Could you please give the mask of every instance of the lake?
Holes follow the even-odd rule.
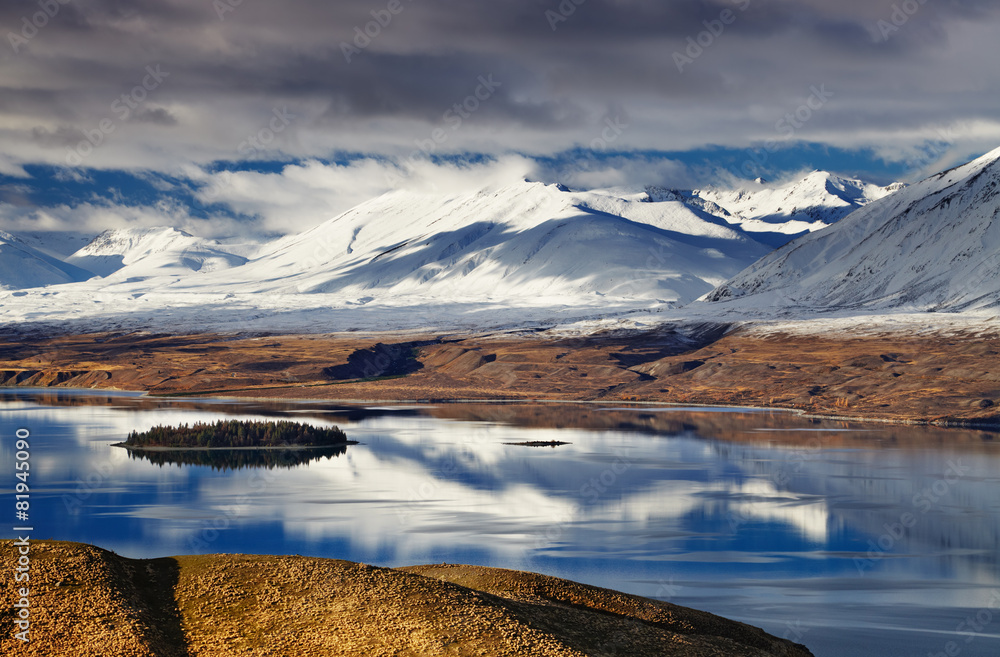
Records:
[[[812,420],[787,413],[742,409],[535,404],[360,405],[145,398],[136,394],[6,390],[0,394],[3,463],[13,464],[15,429],[31,431],[32,537],[89,542],[132,558],[223,552],[309,555],[391,566],[430,563],[468,563],[540,572],[711,611],[806,644],[818,657],[955,655],[993,657],[1000,654],[1000,448],[995,433]],[[134,429],[234,417],[246,419],[295,419],[317,425],[338,425],[360,444],[307,458],[243,457],[237,460],[145,459],[113,446]],[[3,477],[4,492],[13,501],[13,467]],[[516,444],[549,441],[569,443],[552,448]]]

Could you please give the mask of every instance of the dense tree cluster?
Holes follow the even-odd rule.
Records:
[[[190,426],[183,424],[179,426],[157,426],[145,432],[132,431],[124,445],[138,447],[203,447],[214,448],[342,445],[348,442],[345,433],[337,427],[323,428],[288,421],[272,422],[228,420],[220,420],[213,424],[197,423]]]

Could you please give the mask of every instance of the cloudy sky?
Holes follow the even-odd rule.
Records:
[[[310,226],[362,200],[399,186],[440,189],[527,176],[585,187],[630,183],[694,186],[762,175],[775,180],[812,167],[873,178],[912,180],[1000,146],[999,3],[992,0],[480,0],[288,0],[6,0],[0,8],[0,227],[8,230],[99,229],[134,224],[171,224],[213,237],[241,231],[284,232]]]

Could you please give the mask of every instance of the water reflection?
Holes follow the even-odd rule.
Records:
[[[29,402],[50,407],[94,406],[136,411],[167,410],[186,410],[209,413],[211,417],[253,416],[308,421],[359,423],[369,419],[385,418],[426,417],[536,429],[614,430],[653,434],[689,434],[709,439],[811,448],[882,448],[907,449],[959,448],[968,451],[994,453],[998,432],[978,429],[940,429],[935,427],[861,423],[852,421],[821,420],[788,412],[757,409],[735,412],[731,409],[687,407],[654,407],[642,405],[607,407],[583,403],[457,403],[369,406],[323,402],[255,401],[234,401],[230,399],[174,398],[147,397],[138,393],[47,389],[0,389],[0,407]]]
[[[293,468],[313,461],[338,457],[346,453],[346,446],[335,446],[331,447],[287,450],[261,449],[194,449],[146,450],[128,449],[129,458],[146,460],[158,466],[173,465],[180,466],[185,465],[206,466],[214,470],[224,471],[248,468]]]
[[[808,630],[802,640],[818,655],[918,655],[941,652],[963,618],[989,605],[1000,585],[1000,451],[992,433],[821,421],[786,414],[717,412],[707,409],[614,409],[566,404],[397,406],[366,408],[348,405],[186,400],[175,402],[114,395],[76,400],[66,394],[35,397],[18,392],[4,397],[0,412],[5,427],[30,426],[40,535],[95,543],[133,557],[200,552],[300,553],[386,565],[461,562],[534,570],[694,606],[753,623],[781,636],[787,623],[799,623]],[[108,446],[133,431],[157,425],[231,418],[258,419],[292,416],[316,424],[336,424],[361,443],[337,455],[287,467],[234,469],[196,462],[168,468]],[[996,629],[986,628],[963,648],[962,655],[1000,655]],[[558,449],[529,449],[509,443],[567,441]],[[14,457],[8,431],[0,444],[5,463]]]

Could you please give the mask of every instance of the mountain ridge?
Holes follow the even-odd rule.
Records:
[[[773,247],[777,248],[802,235],[824,229],[871,202],[906,187],[903,183],[893,183],[883,187],[857,179],[839,176],[829,172],[815,170],[805,176],[788,183],[777,185],[763,181],[728,189],[713,187],[691,190],[687,196],[687,202],[698,205],[707,212],[717,215]]]
[[[66,259],[68,263],[93,272],[104,279],[113,276],[124,278],[206,271],[243,265],[247,258],[223,250],[218,242],[197,237],[174,227],[154,227],[150,228],[123,228],[106,230]]]
[[[396,191],[368,201],[301,234],[289,236],[264,247],[252,261],[240,268],[219,274],[211,284],[228,291],[332,293],[363,298],[372,294],[434,296],[440,298],[512,298],[522,295],[604,295],[635,296],[676,305],[695,299],[726,278],[725,272],[753,261],[768,250],[739,232],[702,219],[681,203],[650,205],[588,192],[571,192],[540,183],[515,183],[464,194],[441,195]]]
[[[1000,148],[970,162],[930,177],[856,211],[827,230],[805,236],[773,252],[715,290],[707,299],[716,303],[753,297],[753,305],[831,308],[891,308],[908,307],[924,310],[959,310],[997,306],[1000,299]]]
[[[468,192],[394,190],[308,229],[252,248],[203,239],[170,227],[105,232],[67,260],[105,276],[2,297],[6,321],[60,321],[155,324],[168,314],[185,325],[227,326],[243,315],[259,326],[321,326],[327,317],[331,330],[372,325],[413,329],[431,321],[436,326],[590,325],[613,317],[646,316],[653,322],[679,318],[792,317],[842,311],[953,310],[991,306],[1000,292],[993,281],[1000,239],[993,235],[994,198],[984,189],[963,189],[964,180],[995,161],[998,152],[913,185],[879,186],[817,170],[791,184],[754,183],[724,193],[635,186],[574,191],[563,185],[525,181],[490,185]],[[924,226],[908,236],[896,214],[908,213]],[[856,263],[846,255],[862,252]]]
[[[16,236],[0,230],[0,289],[17,290],[27,287],[40,287],[78,282],[89,279],[93,274],[71,263],[66,262],[33,247]]]

